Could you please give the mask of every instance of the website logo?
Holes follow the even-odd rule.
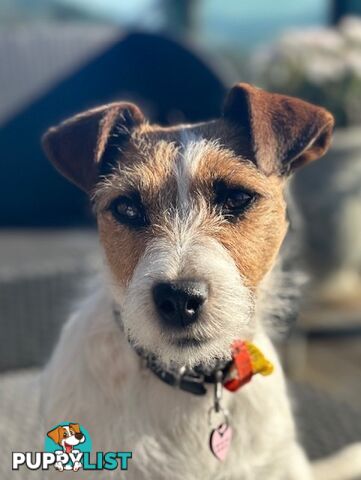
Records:
[[[88,471],[91,470],[128,470],[128,463],[132,456],[132,452],[126,451],[96,452],[92,455],[92,442],[88,431],[78,423],[69,422],[65,422],[57,425],[47,432],[44,447],[44,452],[13,452],[12,457],[12,470],[18,470],[21,468],[26,468],[30,470],[48,470],[52,468],[61,472],[66,471],[71,471],[76,472],[80,470]]]

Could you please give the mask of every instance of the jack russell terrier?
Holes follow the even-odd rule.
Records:
[[[117,448],[133,451],[132,461],[123,477],[132,480],[347,480],[361,477],[361,444],[350,446],[333,457],[311,464],[298,441],[283,372],[270,336],[268,320],[273,308],[282,308],[282,257],[279,253],[288,228],[284,190],[290,175],[298,168],[322,156],[330,145],[334,122],[330,113],[321,108],[291,97],[268,93],[249,84],[237,84],[227,94],[221,118],[203,123],[165,127],[149,124],[138,107],[130,103],[113,103],[81,113],[51,129],[44,135],[43,144],[47,155],[58,170],[89,195],[93,204],[104,254],[105,276],[99,287],[69,320],[44,375],[43,411],[48,425],[73,417],[96,434],[93,445],[95,451],[107,451]]]
[[[73,453],[77,453],[80,451],[73,448],[81,443],[85,442],[85,435],[81,432],[79,424],[74,423],[67,426],[59,426],[48,432],[47,435],[50,438],[57,444],[63,448],[63,452],[67,454]],[[59,462],[55,464],[55,468],[60,471],[72,469],[72,470],[77,471],[83,466],[80,462],[76,461],[73,465],[68,467],[67,465],[64,467],[63,463]],[[60,453],[60,451],[56,453]]]

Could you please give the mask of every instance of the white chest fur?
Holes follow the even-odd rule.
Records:
[[[91,434],[94,451],[130,450],[134,453],[128,471],[123,477],[132,480],[152,479],[156,480],[231,479],[254,480],[299,478],[288,476],[289,457],[297,450],[294,428],[281,368],[273,347],[264,334],[260,334],[254,341],[276,365],[274,374],[269,377],[254,377],[252,382],[236,393],[224,392],[223,404],[229,411],[233,434],[231,449],[223,464],[214,458],[209,448],[209,438],[211,427],[208,422],[208,411],[212,404],[212,387],[205,397],[197,397],[170,387],[156,378],[152,372],[141,367],[139,359],[129,346],[126,340],[114,321],[110,304],[101,296],[91,302],[70,320],[63,333],[53,358],[44,374],[43,406],[45,425],[49,427],[63,421],[76,421],[85,426]],[[111,473],[107,472],[107,478],[111,478]],[[96,478],[101,478],[98,471]]]

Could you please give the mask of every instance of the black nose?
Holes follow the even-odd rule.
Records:
[[[162,320],[170,326],[179,327],[184,327],[194,322],[198,319],[201,309],[208,297],[208,287],[206,282],[200,281],[194,281],[182,280],[180,281],[158,283],[153,288],[153,297],[158,312]]]
[[[75,433],[75,438],[79,440],[81,440],[83,438],[83,434],[81,433]]]

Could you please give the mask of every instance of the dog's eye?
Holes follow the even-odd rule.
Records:
[[[249,204],[249,203],[252,199],[253,198],[251,194],[247,192],[239,190],[234,190],[236,191],[230,191],[225,200],[223,204],[223,206],[229,210],[238,210],[242,209]]]
[[[125,224],[129,226],[136,227],[141,227],[146,226],[147,222],[145,213],[144,208],[139,198],[133,198],[125,196],[120,196],[112,202],[110,206],[110,210],[114,218],[120,223]]]
[[[67,438],[68,436],[67,432],[64,432],[63,435],[64,438]]]
[[[257,194],[243,188],[237,187],[229,187],[222,182],[220,182],[215,185],[215,201],[217,205],[225,216],[237,217],[242,214],[253,202],[256,198]]]

